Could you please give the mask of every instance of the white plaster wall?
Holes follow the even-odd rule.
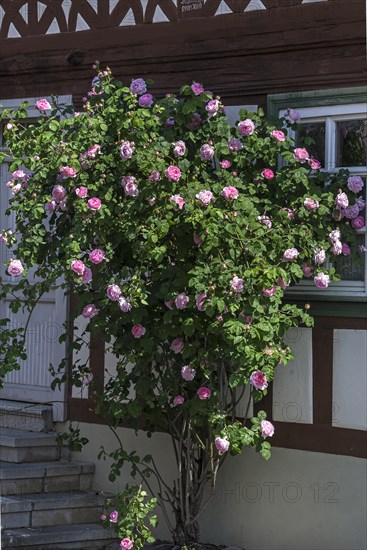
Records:
[[[285,343],[290,346],[296,358],[285,367],[281,366],[277,367],[273,384],[273,416],[274,420],[285,422],[312,423],[313,419],[312,404],[312,329],[308,328],[293,328],[288,331],[285,338]]]
[[[367,403],[366,399],[367,385],[367,331],[361,330],[334,330],[333,359],[333,426],[340,427],[367,430]]]
[[[274,448],[269,462],[265,461],[251,449],[237,457],[228,457],[219,476],[217,492],[215,498],[201,519],[201,540],[213,543],[237,545],[248,550],[366,550],[366,492],[367,472],[366,461],[362,459],[311,452]],[[113,485],[107,481],[109,462],[97,461],[96,457],[101,444],[112,449],[114,444],[111,433],[106,427],[80,423],[81,434],[90,438],[91,442],[81,454],[74,455],[75,459],[92,461],[96,463],[95,487],[101,490],[116,490],[125,484],[127,477],[122,477],[120,482]],[[120,429],[119,434],[128,448],[155,455],[167,479],[174,478],[174,463],[168,436],[156,433],[150,440],[142,433],[137,437],[132,430]],[[162,520],[155,534],[161,538],[167,537],[168,533]]]

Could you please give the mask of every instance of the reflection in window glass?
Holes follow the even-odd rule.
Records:
[[[364,281],[366,254],[362,253],[352,259],[352,258],[348,256],[342,256],[332,257],[332,264],[341,278],[342,280],[359,281]],[[364,235],[358,235],[358,245],[364,245]]]
[[[367,120],[350,120],[337,123],[337,166],[365,166],[367,161]]]
[[[297,131],[296,140],[297,147],[303,147],[307,149],[311,157],[315,158],[321,162],[323,168],[325,165],[325,122],[308,122],[310,123],[300,124]]]

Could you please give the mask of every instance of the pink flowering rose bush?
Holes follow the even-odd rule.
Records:
[[[124,86],[108,70],[100,71],[82,111],[76,115],[73,106],[59,105],[59,111],[47,110],[36,124],[21,125],[20,119],[27,118],[27,103],[16,112],[3,109],[0,121],[12,119],[11,128],[3,130],[13,158],[9,186],[10,208],[17,220],[17,236],[8,227],[0,228],[0,246],[9,248],[0,299],[11,289],[25,295],[30,311],[41,295],[56,285],[75,297],[75,317],[84,316],[87,333],[102,334],[117,359],[117,375],[108,379],[103,393],[97,392],[96,377],[89,377],[88,390],[96,399],[96,411],[115,429],[123,422],[147,432],[167,431],[176,449],[177,472],[175,486],[171,486],[150,456],[141,457],[122,447],[101,451],[101,456],[112,458],[111,482],[128,466],[140,483],[126,488],[106,510],[104,522],[118,530],[122,548],[139,550],[151,537],[149,529],[156,522],[149,499],[139,485],[153,477],[165,486],[155,499],[169,523],[174,544],[190,546],[198,541],[199,532],[198,516],[206,503],[205,483],[215,488],[218,473],[226,456],[253,446],[266,460],[271,456],[269,438],[276,437],[276,429],[259,405],[280,363],[286,365],[293,357],[283,338],[288,328],[313,324],[307,309],[288,303],[286,292],[306,275],[319,293],[338,277],[325,259],[350,254],[365,220],[363,194],[365,182],[344,170],[333,176],[321,171],[305,147],[297,147],[286,131],[299,120],[294,112],[279,120],[267,120],[261,110],[255,113],[242,110],[234,128],[227,123],[222,100],[197,82],[182,87],[179,94],[158,99],[148,92],[150,83],[138,78]],[[1,326],[0,355],[5,356],[1,375],[18,366],[19,357],[24,358],[24,333],[8,327],[6,319]],[[240,418],[239,399],[246,386],[256,405],[253,418]],[[81,386],[89,372],[89,365],[76,362],[67,383]],[[67,380],[62,366],[55,368],[55,386]],[[37,282],[29,285],[28,269],[36,270]],[[139,529],[133,527],[136,510],[142,514]],[[74,337],[73,347],[80,346],[80,338]],[[16,310],[22,303],[14,301],[12,307]],[[173,509],[175,521],[169,521]]]

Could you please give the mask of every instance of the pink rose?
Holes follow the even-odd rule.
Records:
[[[66,196],[66,191],[64,187],[60,185],[57,185],[53,187],[51,194],[53,199],[57,201],[58,202],[62,201]]]
[[[349,219],[353,219],[357,217],[359,213],[359,208],[357,204],[353,204],[355,205],[351,205],[346,208],[345,207],[344,213],[345,217]]]
[[[285,115],[291,123],[295,123],[299,121],[301,117],[300,113],[296,110],[291,108],[288,108],[285,114]]]
[[[182,210],[185,204],[185,200],[179,195],[172,195],[170,198],[171,201],[175,202],[178,207],[179,210]]]
[[[239,294],[243,292],[244,288],[244,281],[243,279],[236,276],[234,276],[232,280],[230,282],[230,286]]]
[[[60,170],[59,168],[59,173],[64,179],[69,178],[75,178],[77,174],[77,172],[73,167],[65,166],[61,166]]]
[[[117,523],[118,517],[119,517],[119,513],[116,511],[112,511],[110,514],[109,518],[112,523]]]
[[[108,298],[112,301],[118,301],[119,298],[121,294],[121,290],[119,286],[115,284],[112,284],[107,287],[107,294]]]
[[[121,184],[123,188],[126,195],[129,196],[134,197],[138,196],[139,192],[139,191],[138,187],[136,183],[136,179],[134,176],[128,175],[129,176],[124,176],[121,181]]]
[[[13,185],[11,187],[11,191],[12,195],[16,195],[22,188],[22,184],[21,183],[17,183],[19,184]]]
[[[316,159],[310,158],[308,161],[308,163],[311,169],[314,170],[319,170],[321,167],[321,162]]]
[[[55,211],[57,206],[57,204],[55,200],[51,200],[53,201],[48,201],[45,205],[45,211],[50,213]]]
[[[351,254],[351,250],[348,244],[344,243],[342,243],[342,254],[345,256],[347,256]]]
[[[86,267],[84,272],[83,274],[82,283],[85,284],[90,283],[88,282],[92,281],[92,273],[91,269]]]
[[[231,138],[228,142],[228,148],[230,152],[236,152],[242,149],[243,145],[240,139],[238,138]]]
[[[340,240],[341,236],[340,230],[336,229],[337,230],[333,230],[328,236],[331,243],[335,242]]]
[[[226,169],[230,168],[231,164],[232,163],[228,160],[223,160],[220,162],[220,166],[222,169]]]
[[[152,171],[148,178],[149,181],[154,182],[160,181],[161,178],[160,173],[159,171]]]
[[[130,538],[126,537],[127,538],[122,539],[120,543],[120,547],[124,550],[131,550],[133,547],[133,543]]]
[[[342,254],[343,246],[341,242],[342,241],[336,241],[333,243],[332,250],[332,254],[337,255],[338,255]]]
[[[313,267],[306,264],[302,264],[302,270],[304,274],[305,277],[311,277],[313,273]]]
[[[208,102],[205,108],[207,112],[209,117],[212,117],[216,115],[219,109],[219,101],[214,99],[209,101]]]
[[[130,85],[130,90],[132,93],[139,94],[137,95],[143,94],[147,91],[147,87],[145,81],[141,78],[137,78],[139,79],[133,79]]]
[[[181,177],[181,173],[180,169],[176,166],[175,165],[171,165],[166,169],[165,173],[170,182],[171,181],[178,182]]]
[[[85,318],[92,318],[97,315],[99,311],[94,304],[89,304],[83,309],[82,314],[82,316]]]
[[[100,521],[105,521],[107,518],[108,517],[104,514],[102,514],[100,519],[102,520]]]
[[[267,377],[266,376],[262,371],[258,370],[258,371],[253,372],[250,377],[250,382],[256,389],[263,390],[268,387]]]
[[[303,203],[306,209],[310,211],[311,211],[315,210],[319,208],[319,203],[318,201],[311,198],[306,198]]]
[[[207,143],[203,145],[202,145],[200,149],[200,155],[203,160],[210,160],[214,157],[215,151],[213,146]]]
[[[104,259],[105,258],[105,254],[104,250],[100,249],[95,249],[90,252],[89,253],[89,259],[92,263],[96,264],[100,264]]]
[[[358,206],[359,210],[360,211],[361,211],[365,208],[366,204],[366,202],[363,198],[359,197],[358,197],[355,204]]]
[[[153,104],[153,98],[152,94],[148,93],[141,95],[138,102],[139,102],[139,106],[142,107],[150,108]]]
[[[23,179],[25,176],[26,175],[23,170],[17,170],[12,173],[12,177],[16,179]]]
[[[7,244],[8,242],[8,236],[10,236],[6,233],[4,234],[0,233],[0,243]]]
[[[140,324],[135,324],[132,328],[131,332],[134,337],[135,338],[139,338],[142,336],[146,333],[146,329]]]
[[[95,144],[87,150],[86,156],[89,158],[93,159],[97,156],[96,155],[100,153],[101,146],[97,144]]]
[[[189,300],[189,298],[186,294],[182,293],[181,292],[175,299],[175,304],[177,309],[181,310],[186,308],[188,304]]]
[[[273,424],[270,422],[266,420],[262,420],[261,423],[261,434],[264,438],[273,436],[275,430]]]
[[[192,121],[188,123],[186,127],[190,130],[194,130],[200,126],[202,122],[202,121],[201,117],[199,113],[195,112],[194,114],[193,112],[193,117]]]
[[[285,282],[281,277],[279,277],[276,282],[282,289],[282,290],[286,290],[286,287],[287,289],[289,283]]]
[[[344,193],[340,191],[335,199],[335,201],[336,207],[339,209],[343,209],[347,207],[348,207],[349,203],[348,196]]]
[[[98,211],[101,208],[102,204],[100,199],[95,197],[91,198],[90,198],[87,203],[88,208],[94,211]]]
[[[211,391],[209,388],[205,387],[201,387],[197,390],[197,394],[199,398],[199,399],[204,400],[209,399],[211,396]]]
[[[323,289],[327,288],[330,282],[330,278],[329,275],[319,272],[314,278],[314,282],[317,288]]]
[[[186,152],[186,147],[185,143],[181,140],[178,141],[174,143],[173,153],[176,158],[184,156]]]
[[[268,216],[264,215],[260,216],[257,217],[259,218],[257,218],[259,222],[269,228],[269,229],[272,228],[272,222]]]
[[[274,172],[271,169],[267,168],[261,172],[262,177],[269,180],[273,179],[275,176]]]
[[[274,284],[270,289],[263,288],[262,290],[262,294],[266,297],[270,297],[274,295],[276,292],[277,288]]]
[[[172,300],[169,300],[165,301],[165,303],[166,307],[170,310],[173,310],[174,305],[174,301]]]
[[[212,192],[209,190],[203,190],[196,194],[196,198],[201,201],[202,204],[206,206],[210,204],[210,202],[214,200],[214,196]]]
[[[249,136],[253,134],[255,129],[255,125],[253,121],[251,119],[247,119],[238,123],[238,130],[241,135],[244,136]]]
[[[187,366],[183,366],[181,370],[181,374],[182,378],[186,381],[192,381],[194,378],[196,374],[196,370],[186,365]]]
[[[203,242],[200,236],[196,233],[194,233],[193,236],[194,243],[197,245],[199,245]]]
[[[120,296],[118,299],[118,304],[121,311],[125,313],[129,312],[132,308],[132,306],[129,299],[124,296]]]
[[[20,260],[12,259],[11,259],[7,268],[7,271],[11,276],[15,277],[19,276],[24,272],[24,268]]]
[[[354,193],[358,193],[362,190],[364,186],[364,182],[360,176],[350,176],[347,181],[347,185],[348,189]]]
[[[184,347],[184,343],[183,338],[179,338],[181,337],[174,339],[171,344],[170,349],[176,354],[177,354],[181,353]]]
[[[230,446],[230,443],[226,438],[216,437],[214,442],[217,449],[220,454],[227,452]]]
[[[76,195],[80,198],[86,198],[88,194],[88,188],[84,186],[82,186],[80,187],[75,189],[75,191]]]
[[[293,157],[297,159],[302,163],[309,159],[309,154],[306,149],[302,148],[296,148],[294,151]]]
[[[71,268],[77,275],[81,276],[84,274],[86,267],[84,263],[80,260],[76,260],[71,263]]]
[[[132,157],[135,150],[135,147],[133,143],[129,141],[123,141],[120,147],[120,155],[123,160],[127,160],[131,158]]]
[[[195,82],[193,82],[192,86],[191,84],[191,89],[193,92],[195,96],[197,96],[204,92],[204,88],[203,88],[202,84]]]
[[[239,193],[236,187],[232,186],[228,186],[224,187],[221,193],[223,196],[227,201],[234,200],[238,198]]]
[[[68,210],[66,200],[62,200],[59,205],[61,210],[65,212],[66,211]]]
[[[283,261],[291,261],[297,259],[299,255],[299,251],[295,248],[290,248],[285,251],[283,255]]]
[[[281,210],[286,212],[288,217],[288,219],[294,219],[295,215],[295,212],[292,210],[288,208],[282,208]]]
[[[326,254],[324,249],[319,249],[319,248],[314,251],[314,256],[313,258],[315,263],[319,265],[320,265],[325,262],[326,258]]]
[[[41,99],[36,102],[36,106],[39,111],[43,111],[50,110],[51,108],[51,106],[47,99],[43,98],[44,99]]]
[[[206,293],[201,293],[197,296],[196,301],[197,310],[202,311],[204,307],[204,303],[207,296]]]
[[[175,406],[180,405],[182,405],[184,403],[185,399],[183,396],[179,395],[178,395],[174,398],[173,402]]]
[[[278,141],[284,142],[285,140],[285,134],[280,130],[275,130],[271,132],[271,137],[275,138]]]
[[[365,220],[363,216],[358,216],[352,220],[351,225],[355,230],[359,230],[365,227]]]

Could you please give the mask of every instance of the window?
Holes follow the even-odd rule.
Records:
[[[343,168],[347,168],[351,174],[361,176],[365,183],[363,192],[366,200],[367,152],[367,88],[349,88],[337,90],[324,90],[300,93],[280,94],[269,96],[268,105],[268,113],[281,117],[289,106],[300,112],[301,118],[297,132],[290,131],[289,135],[294,138],[297,146],[305,146],[310,153],[321,162],[324,169],[330,172],[336,172]],[[315,287],[312,281],[307,280],[303,281],[288,292],[297,295],[306,293],[314,298],[327,299],[335,297],[339,299],[367,299],[367,254],[362,252],[358,260],[347,257],[333,257],[331,260],[342,280],[332,283],[327,290],[320,290]],[[367,232],[366,226],[358,232],[358,240],[360,245],[367,247]],[[314,143],[310,145],[307,138],[312,138]]]

